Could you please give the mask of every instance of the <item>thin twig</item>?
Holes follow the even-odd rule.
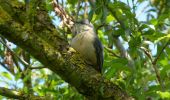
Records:
[[[156,65],[157,62],[163,52],[168,45],[170,41],[170,38],[161,50],[153,62],[153,65]]]
[[[79,13],[81,7],[80,3],[81,5],[81,0],[78,0],[77,10],[76,19],[78,19]]]
[[[161,78],[160,73],[156,65],[157,64],[153,64],[153,67],[156,74],[156,77],[162,89],[163,90],[164,90],[164,86],[162,81]]]
[[[48,67],[42,66],[38,67],[30,67],[30,69],[41,69],[46,68]]]
[[[147,55],[151,62],[153,62],[152,55],[151,57],[151,52],[145,48],[144,47],[140,47],[141,51],[142,49],[146,55]]]
[[[29,66],[29,64],[25,61],[22,59],[11,50],[0,38],[0,41],[11,53],[21,61],[21,63],[27,66]]]
[[[96,34],[98,34],[98,30],[107,24],[103,24],[99,26],[96,28]]]
[[[163,52],[168,45],[170,41],[170,38],[165,45],[163,47],[155,59],[153,60],[150,53],[146,50],[143,48],[139,48],[142,49],[147,56],[148,56],[152,63],[152,66],[155,72],[156,76],[157,79],[159,83],[162,88],[162,90],[164,90],[164,86],[162,81],[161,78],[160,73],[156,65],[157,62]]]
[[[163,90],[164,85],[163,87],[163,85],[160,75],[158,68],[156,66],[156,62],[155,64],[152,58],[151,54],[146,48],[142,47],[140,49],[144,51],[144,52],[148,57],[150,60],[152,64],[152,66],[155,72],[156,76],[157,79],[159,83]]]
[[[164,90],[164,86],[160,76],[160,73],[157,67],[156,68],[156,64],[161,55],[165,49],[168,45],[170,41],[170,38],[161,50],[153,62],[152,62],[154,70],[155,70],[156,76],[162,88],[162,90]]]
[[[60,3],[56,2],[56,0],[52,0],[54,1],[52,2],[56,15],[58,15],[61,19],[63,24],[70,29],[71,29],[72,25],[73,27],[74,22],[73,18],[61,7],[62,6],[58,4]]]
[[[105,51],[106,50],[114,56],[118,58],[122,58],[121,57],[114,53],[113,50],[105,46],[104,47]]]

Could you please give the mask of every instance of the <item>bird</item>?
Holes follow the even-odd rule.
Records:
[[[96,33],[94,29],[94,26],[87,20],[81,20],[83,21],[75,22],[71,30],[71,31],[73,35],[73,37],[70,44],[72,45],[70,46],[84,58],[86,63],[92,65],[94,69],[101,73],[102,72],[103,62],[104,61],[103,54],[103,46]]]

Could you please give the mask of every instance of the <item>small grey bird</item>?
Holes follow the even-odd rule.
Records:
[[[103,47],[99,39],[98,38],[97,34],[95,33],[93,25],[91,24],[86,20],[81,22],[76,22],[73,26],[72,28],[73,38],[71,42],[71,47],[73,48],[85,59],[86,63],[92,65],[95,69],[101,73],[102,72],[103,62],[104,58],[103,60]]]

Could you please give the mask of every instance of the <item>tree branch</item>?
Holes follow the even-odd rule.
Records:
[[[49,97],[37,96],[31,95],[29,94],[25,94],[21,92],[17,91],[13,89],[3,88],[5,87],[0,87],[0,95],[10,98],[22,100],[47,100],[47,97],[49,100]]]
[[[166,44],[165,44],[161,50],[158,54],[156,58],[154,59],[152,63],[154,70],[156,74],[157,79],[162,89],[163,91],[164,89],[164,85],[161,78],[160,73],[156,65],[157,62],[161,55],[165,49],[169,44],[170,43],[170,39],[169,39]]]
[[[18,99],[22,99],[23,98],[22,93],[19,92],[14,90],[1,87],[0,88],[0,95],[11,98]]]
[[[160,75],[159,69],[158,69],[156,64],[161,55],[170,42],[170,39],[169,39],[166,44],[165,44],[161,50],[158,54],[156,58],[154,60],[151,55],[151,54],[146,48],[142,47],[140,49],[144,51],[144,52],[148,57],[150,60],[152,64],[152,66],[155,72],[156,76],[157,79],[162,89],[163,90],[164,90],[164,86]]]
[[[41,31],[34,31],[25,38],[26,37],[22,36],[26,34],[25,27],[21,24],[15,21],[13,18],[11,22],[11,20],[5,20],[4,23],[0,23],[0,34],[6,38],[19,46],[28,52],[41,62],[44,66],[46,66],[54,72],[61,76],[65,81],[69,83],[73,86],[81,93],[90,99],[111,99],[126,100],[130,100],[131,98],[121,89],[116,85],[107,80],[106,80],[96,71],[90,66],[84,63],[85,62],[79,58],[81,57],[77,54],[71,55],[68,53],[59,49],[60,47],[55,46],[55,47],[40,37],[37,35],[39,35]],[[56,40],[62,40],[58,38],[60,37],[56,37]],[[60,44],[60,41],[56,41],[57,44]]]
[[[103,77],[92,68],[88,66],[82,61],[78,58],[81,58],[77,55],[70,56],[69,54],[63,55],[58,51],[34,34],[30,34],[26,41],[22,36],[24,30],[22,30],[22,26],[18,26],[20,27],[19,29],[15,27],[15,25],[17,23],[5,22],[10,24],[0,24],[0,34],[2,35],[22,48],[27,51],[40,61],[40,62],[46,66],[54,72],[60,75],[63,79],[71,84],[77,88],[79,92],[85,95],[90,98],[94,97],[111,98],[118,98],[124,100],[126,100],[128,97],[125,92],[122,91],[117,85],[113,84],[108,81],[103,79]],[[102,89],[102,92],[98,91]]]

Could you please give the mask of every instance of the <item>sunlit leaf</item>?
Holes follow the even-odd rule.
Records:
[[[1,76],[3,76],[8,79],[11,80],[12,80],[12,76],[7,72],[3,72],[2,71]]]
[[[157,91],[157,95],[158,93],[162,99],[170,99],[170,92],[165,92]]]

